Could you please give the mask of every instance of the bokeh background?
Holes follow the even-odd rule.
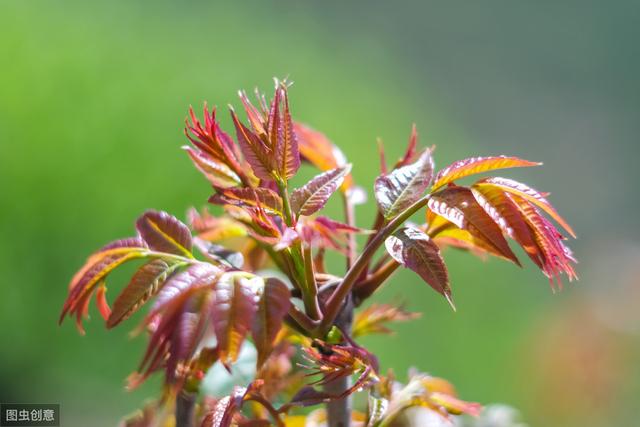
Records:
[[[424,145],[437,144],[436,159],[440,168],[460,157],[503,153],[546,162],[542,169],[510,171],[509,175],[552,193],[551,200],[578,231],[579,240],[571,243],[580,261],[580,281],[553,296],[544,277],[529,264],[525,271],[495,260],[484,262],[465,254],[447,253],[458,312],[453,314],[444,301],[411,274],[402,273],[378,295],[378,300],[405,300],[409,309],[425,313],[420,320],[397,326],[397,336],[369,338],[365,343],[378,352],[384,368],[393,367],[401,379],[411,365],[452,381],[463,398],[484,403],[503,402],[518,408],[531,426],[636,426],[640,389],[640,237],[638,215],[640,108],[640,5],[634,1],[507,2],[415,1],[250,1],[222,3],[200,1],[74,1],[0,0],[0,402],[61,402],[64,426],[110,426],[154,395],[160,383],[153,381],[131,394],[123,390],[124,379],[137,365],[145,340],[129,340],[127,327],[107,332],[94,312],[85,337],[79,337],[71,323],[56,326],[69,278],[89,253],[111,239],[132,234],[134,218],[146,208],[165,209],[183,218],[187,207],[204,205],[210,190],[181,150],[183,121],[189,105],[237,103],[235,90],[257,86],[270,90],[272,76],[289,76],[295,83],[291,93],[295,117],[327,133],[355,163],[355,180],[369,190],[378,170],[374,141],[380,136],[386,143],[390,159],[400,154],[415,121]],[[365,227],[374,215],[372,200],[356,212]]]

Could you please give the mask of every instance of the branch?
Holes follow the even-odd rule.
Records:
[[[321,331],[326,333],[332,325],[343,303],[351,291],[353,286],[360,274],[365,268],[376,251],[393,232],[416,212],[424,206],[425,206],[430,198],[430,194],[427,194],[407,208],[374,235],[374,236],[353,265],[349,270],[342,281],[336,288],[325,306],[324,317],[321,327]]]

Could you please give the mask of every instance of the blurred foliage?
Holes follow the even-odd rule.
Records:
[[[293,114],[336,140],[355,164],[356,181],[370,189],[377,170],[375,138],[384,138],[390,159],[400,154],[415,120],[424,145],[436,144],[441,163],[473,153],[512,154],[545,162],[544,174],[520,170],[514,176],[542,189],[557,188],[551,200],[575,227],[581,239],[575,249],[583,264],[581,285],[552,296],[545,279],[533,269],[523,270],[493,260],[487,265],[465,254],[448,253],[457,314],[408,272],[401,272],[377,299],[404,298],[410,311],[424,311],[421,319],[398,325],[396,337],[367,338],[365,343],[380,356],[383,368],[393,367],[400,375],[411,365],[455,382],[462,397],[482,402],[504,402],[520,409],[530,425],[569,426],[626,425],[640,384],[638,330],[602,321],[626,314],[624,325],[638,320],[628,306],[615,310],[628,293],[585,295],[587,289],[601,287],[638,293],[638,274],[623,275],[616,254],[625,250],[625,272],[638,264],[637,189],[637,147],[639,99],[638,8],[634,2],[568,2],[560,4],[480,3],[464,7],[458,2],[408,2],[400,8],[385,2],[238,2],[166,2],[0,1],[0,272],[0,401],[61,403],[64,425],[110,426],[155,393],[156,381],[131,394],[123,391],[124,378],[136,367],[145,341],[127,339],[126,327],[108,332],[97,322],[89,322],[87,336],[79,337],[71,325],[59,328],[56,323],[69,278],[87,254],[106,241],[129,234],[135,217],[146,208],[165,209],[183,218],[188,205],[204,205],[210,189],[178,147],[185,143],[181,128],[189,105],[236,103],[235,89],[271,86],[271,76],[290,76]],[[356,212],[364,227],[374,215],[371,203]],[[603,258],[602,239],[611,242]],[[595,392],[606,386],[607,400]],[[602,218],[608,219],[607,230],[599,226]],[[610,315],[597,317],[604,306]]]

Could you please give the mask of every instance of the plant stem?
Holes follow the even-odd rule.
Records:
[[[195,405],[197,394],[189,392],[183,391],[176,396],[176,411],[175,415],[176,423],[176,427],[194,427],[194,419]]]
[[[352,413],[352,399],[350,394],[342,398],[330,401],[326,405],[329,427],[348,427],[351,425]],[[354,305],[350,297],[341,304],[341,309],[335,321],[336,326],[344,333],[350,334],[352,329]],[[326,393],[336,396],[344,394],[351,386],[351,376],[347,375],[327,383],[323,387]]]
[[[350,226],[355,226],[355,213],[353,204],[348,194],[342,191],[342,195],[345,217],[346,223]],[[347,238],[347,246],[346,269],[349,270],[352,266],[354,260],[356,256],[356,237],[354,233],[348,233]]]
[[[377,232],[344,277],[342,281],[336,288],[325,306],[324,316],[321,330],[326,333],[332,326],[341,308],[342,304],[349,295],[355,282],[376,251],[395,230],[421,208],[426,205],[430,197],[429,193],[418,200],[385,225],[382,229]]]

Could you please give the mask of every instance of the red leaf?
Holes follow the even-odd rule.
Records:
[[[212,196],[209,200],[210,203],[219,204],[234,204],[244,206],[260,207],[272,213],[283,216],[283,202],[279,195],[273,191],[267,188],[257,187],[259,188],[238,188],[218,189],[219,193]]]
[[[558,213],[554,208],[542,194],[536,190],[526,185],[510,179],[495,177],[482,180],[476,183],[475,186],[480,189],[483,186],[493,186],[527,200],[542,209],[563,227],[572,237],[576,238],[574,231],[569,225]]]
[[[555,287],[554,278],[560,288],[563,286],[559,276],[562,272],[566,273],[570,280],[576,279],[577,277],[572,265],[575,261],[570,249],[564,245],[562,241],[563,237],[553,225],[538,210],[535,205],[526,199],[522,198],[508,192],[508,197],[515,203],[532,231],[542,259],[542,271],[550,280],[552,287]]]
[[[542,163],[532,162],[514,157],[500,156],[492,157],[475,157],[457,161],[440,171],[435,178],[435,182],[432,187],[433,192],[449,183],[467,176],[493,170],[508,168],[538,166]]]
[[[239,176],[226,165],[224,163],[218,162],[201,152],[199,152],[190,147],[184,146],[183,148],[187,153],[195,165],[198,170],[200,170],[214,187],[227,188],[241,185],[242,182]]]
[[[296,133],[299,145],[299,150],[302,158],[312,164],[317,168],[323,171],[326,171],[347,165],[346,157],[339,148],[335,145],[323,134],[305,125],[298,123],[294,123],[294,132]],[[353,182],[350,174],[345,176],[341,189],[345,191],[353,186]]]
[[[210,286],[214,285],[222,273],[222,270],[208,263],[200,262],[190,265],[182,271],[170,277],[162,287],[155,298],[152,310],[148,317],[149,319],[161,311],[177,297],[190,289]]]
[[[472,191],[479,204],[491,215],[490,211],[495,210],[504,221],[497,222],[504,232],[516,241],[522,247],[533,262],[541,268],[543,259],[538,247],[534,239],[534,235],[517,206],[506,193],[497,187],[487,186],[478,186],[474,184],[472,187]]]
[[[273,152],[259,137],[240,122],[235,112],[231,108],[231,114],[234,125],[236,129],[237,139],[245,158],[252,168],[254,173],[258,178],[269,181],[273,179]]]
[[[435,290],[446,298],[449,303],[453,306],[451,298],[451,289],[449,283],[448,272],[437,245],[431,241],[428,235],[416,228],[406,227],[397,231],[384,242],[388,253],[399,263],[405,267],[411,269],[421,277]]]
[[[87,316],[88,304],[93,293],[99,284],[117,267],[128,261],[146,256],[147,249],[143,247],[129,247],[120,245],[136,244],[139,242],[134,239],[128,239],[115,242],[106,246],[102,251],[96,253],[89,258],[85,264],[76,274],[73,278],[69,286],[69,294],[65,302],[59,321],[60,324],[67,314],[76,314],[76,324],[80,332],[85,333],[82,324],[82,318]]]
[[[185,264],[181,263],[174,263],[170,264],[161,259],[155,259],[139,268],[137,272],[134,274],[126,288],[119,294],[114,303],[112,311],[107,321],[107,328],[111,328],[115,326],[132,315],[132,314],[155,294],[168,278],[172,274],[179,268]]]
[[[392,218],[407,208],[419,199],[431,182],[433,171],[433,161],[431,155],[430,150],[425,150],[418,160],[412,164],[395,169],[388,174],[380,176],[375,180],[375,194],[378,205],[385,218]]]
[[[234,415],[239,411],[242,405],[247,389],[243,387],[235,386],[230,396],[226,396],[217,401],[212,411],[206,415],[200,427],[230,427],[232,424]]]
[[[342,183],[344,178],[350,171],[352,165],[345,166],[330,170],[318,175],[302,187],[293,191],[291,198],[291,203],[293,211],[298,215],[309,216],[322,209],[325,205],[330,197]]]
[[[141,237],[148,245],[153,250],[185,256],[192,257],[191,253],[192,243],[191,234],[188,227],[173,216],[163,211],[155,211],[151,210],[144,213],[136,222],[136,227]]]
[[[230,362],[234,362],[237,358],[242,344],[247,334],[251,329],[254,317],[258,307],[255,285],[249,280],[243,277],[226,274],[216,285],[213,306],[213,326],[217,339],[221,362],[227,366]],[[253,280],[263,280],[257,278]]]
[[[481,238],[493,246],[497,252],[518,265],[520,264],[517,258],[510,248],[502,233],[502,231],[494,219],[478,204],[470,189],[463,187],[452,186],[432,195],[428,203],[429,208],[435,213],[445,218],[460,228],[468,231],[473,235]]]
[[[295,175],[300,166],[300,155],[298,146],[297,137],[294,130],[290,112],[286,83],[275,83],[280,87],[276,87],[276,95],[280,92],[283,104],[282,116],[277,118],[277,123],[273,124],[279,129],[276,133],[275,150],[278,166],[278,171],[281,178],[285,179],[289,179]],[[274,105],[279,102],[278,95],[273,100]],[[279,115],[278,110],[275,111]]]
[[[277,335],[281,328],[284,317],[287,315],[291,304],[290,299],[291,296],[289,288],[281,280],[274,278],[267,278],[260,291],[257,312],[252,331],[252,335],[254,343],[258,352],[258,359],[257,363],[258,369],[262,366],[270,354],[273,348],[273,343]]]

